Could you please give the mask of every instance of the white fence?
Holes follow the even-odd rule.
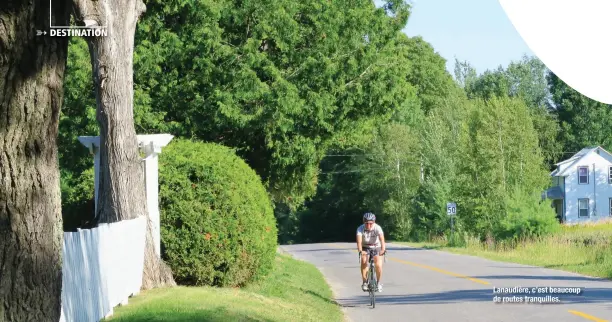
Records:
[[[96,228],[64,233],[63,251],[62,312],[60,322],[97,322],[113,313],[113,308],[120,304],[127,304],[128,297],[138,293],[141,286],[144,261],[144,255],[146,224],[146,217],[140,217],[135,219],[109,224],[101,224]]]

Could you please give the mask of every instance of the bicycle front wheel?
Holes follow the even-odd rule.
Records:
[[[374,290],[372,291],[371,292],[371,302],[372,308],[375,308],[375,293],[376,291]]]
[[[370,268],[369,284],[369,288],[371,304],[372,308],[375,308],[375,296],[377,289],[377,284],[373,264]]]

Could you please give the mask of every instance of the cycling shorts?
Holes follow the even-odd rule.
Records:
[[[377,256],[380,254],[381,248],[380,246],[374,246],[370,247],[366,246],[362,246],[362,250],[367,252],[371,254],[373,255],[371,256]]]

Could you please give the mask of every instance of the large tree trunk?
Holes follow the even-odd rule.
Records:
[[[36,29],[48,30],[50,25],[49,0],[19,1],[0,0],[0,321],[58,321],[60,317],[62,277],[62,229],[60,188],[57,149],[58,123],[63,94],[63,80],[67,54],[68,38],[36,36]],[[54,24],[67,24],[69,15],[65,0],[54,0],[52,11]]]
[[[94,37],[86,38],[90,51],[94,84],[96,89],[97,111],[97,118],[100,125],[100,173],[97,218],[97,223],[111,223],[146,216],[149,223],[146,201],[143,162],[138,151],[138,143],[134,126],[133,107],[133,57],[135,29],[139,17],[145,10],[145,4],[140,0],[74,0],[78,20],[85,25],[93,24],[106,28],[108,37]],[[145,265],[143,277],[143,289],[167,285],[175,285],[169,268],[155,255],[150,223],[147,228],[145,255]]]

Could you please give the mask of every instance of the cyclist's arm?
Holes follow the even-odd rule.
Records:
[[[362,235],[360,231],[358,230],[356,235],[356,239],[358,252],[362,253]]]
[[[385,237],[383,232],[381,228],[380,230],[380,234],[379,236],[381,244],[381,254],[384,254],[386,249]]]

